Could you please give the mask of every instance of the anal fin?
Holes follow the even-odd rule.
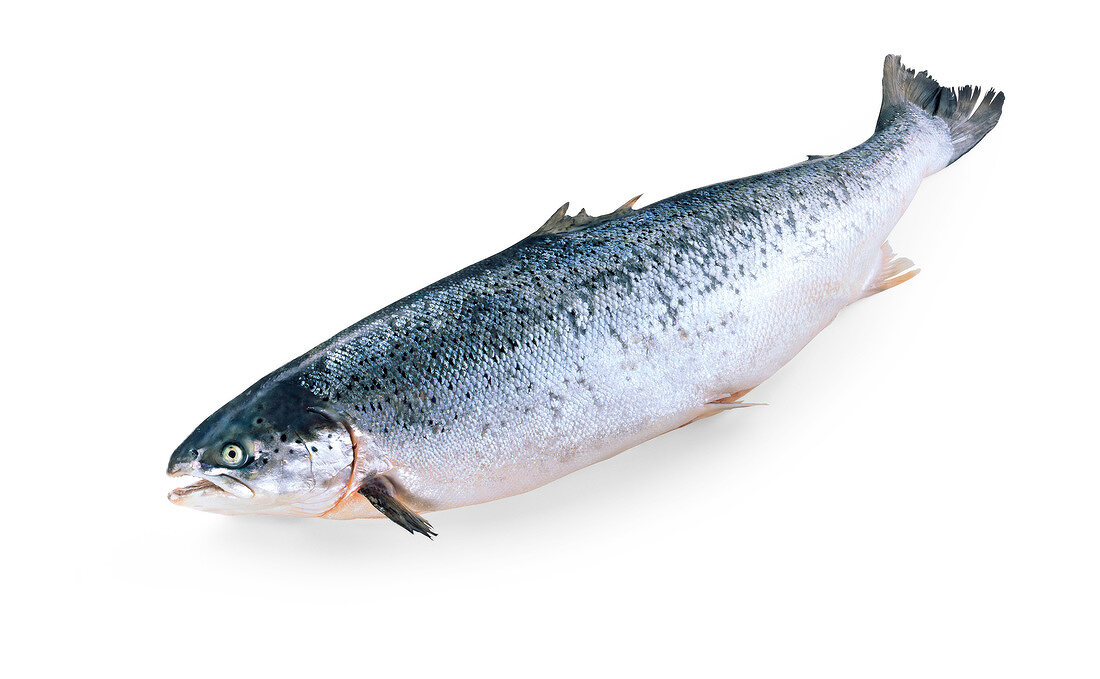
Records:
[[[707,403],[706,407],[715,409],[718,412],[734,409],[762,405],[767,405],[764,403],[748,403],[741,401],[753,388],[749,388],[731,394],[725,395]]]
[[[877,273],[864,289],[862,297],[868,297],[896,286],[912,278],[919,273],[920,268],[914,268],[914,263],[908,258],[896,256],[889,243],[884,243],[881,247],[881,263]]]
[[[714,400],[707,402],[704,406],[704,412],[680,426],[682,427],[729,410],[737,409],[767,404],[763,403],[747,403],[740,400],[753,389],[749,388],[730,394],[724,395]]]
[[[431,524],[403,504],[399,498],[391,481],[384,476],[376,476],[364,484],[358,491],[363,496],[382,514],[411,533],[420,533],[431,539],[438,534],[432,530]]]

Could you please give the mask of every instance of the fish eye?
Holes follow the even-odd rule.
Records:
[[[227,443],[222,448],[219,455],[221,463],[229,467],[240,467],[244,463],[246,458],[243,448],[239,445],[235,443]]]

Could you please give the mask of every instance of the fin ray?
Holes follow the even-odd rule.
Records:
[[[888,242],[881,245],[881,262],[880,267],[875,275],[864,289],[861,299],[889,289],[907,281],[917,275],[920,271],[910,259],[896,255]]]
[[[639,194],[611,212],[597,216],[589,215],[583,207],[575,216],[568,216],[569,203],[567,202],[557,209],[544,224],[535,231],[533,235],[542,235],[567,233],[595,223],[627,215],[634,211],[633,206],[643,195]]]
[[[431,539],[438,535],[433,530],[431,524],[407,507],[398,497],[392,482],[384,476],[377,476],[364,484],[358,491],[363,496],[381,513],[395,523],[405,529],[411,534],[420,533]]]

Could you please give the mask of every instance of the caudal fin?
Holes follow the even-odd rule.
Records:
[[[943,87],[925,71],[917,72],[902,65],[900,56],[890,54],[885,58],[883,81],[883,99],[876,130],[880,130],[887,126],[898,112],[911,104],[947,123],[954,151],[948,166],[976,145],[998,122],[1005,98],[1003,93],[990,89],[982,97],[981,88],[974,86],[964,86],[958,89]]]

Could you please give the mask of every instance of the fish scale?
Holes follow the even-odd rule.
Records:
[[[635,198],[607,216],[567,215],[567,203],[532,235],[371,315],[268,376],[205,421],[173,455],[170,473],[229,476],[264,498],[262,503],[228,502],[207,485],[203,492],[216,497],[215,511],[285,513],[343,518],[386,515],[411,531],[435,534],[417,513],[483,502],[527,491],[677,427],[728,408],[787,362],[848,304],[912,277],[909,260],[895,259],[885,241],[925,176],[944,168],[972,147],[997,123],[1004,95],[980,97],[976,89],[951,90],[886,58],[883,105],[875,135],[851,150],[758,175],[700,188],[634,210]],[[311,500],[280,503],[260,470],[226,470],[206,460],[228,441],[269,458],[294,459],[274,441],[280,423],[256,424],[258,406],[289,403],[315,418],[297,427],[308,437],[339,441],[326,464],[333,474],[299,493]]]

